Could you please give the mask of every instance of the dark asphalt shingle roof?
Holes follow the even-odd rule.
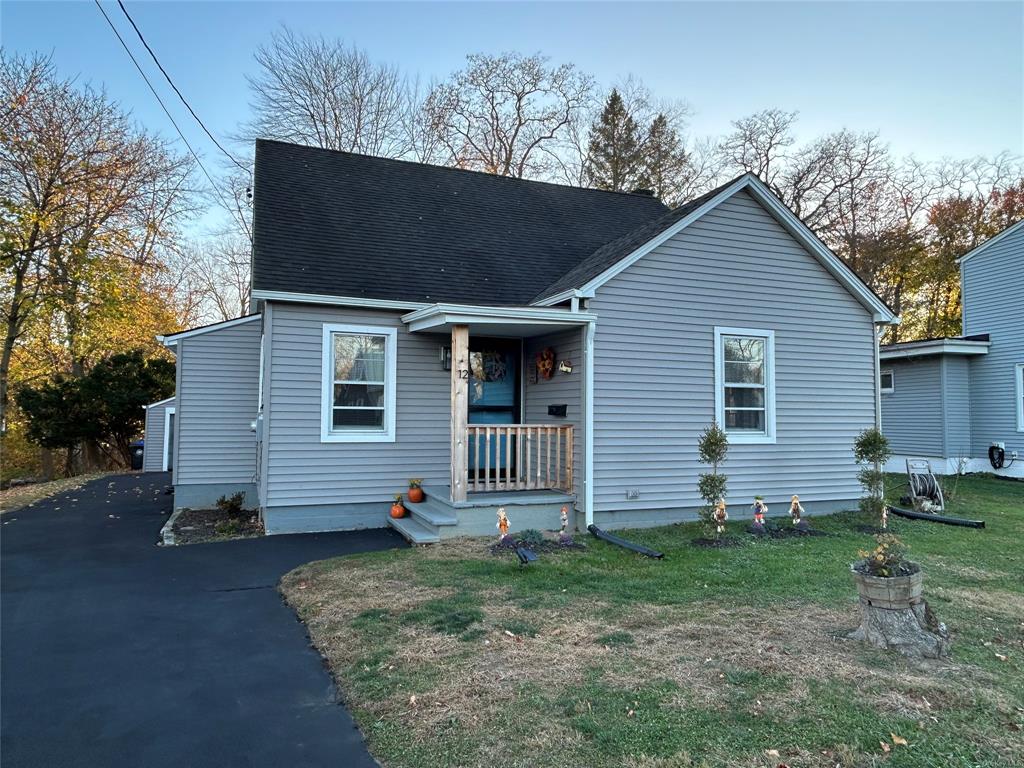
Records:
[[[668,208],[650,195],[617,193],[502,177],[495,175],[261,140],[256,145],[254,204],[253,288],[259,290],[424,302],[444,302],[495,305],[525,305],[605,245],[664,215]]]

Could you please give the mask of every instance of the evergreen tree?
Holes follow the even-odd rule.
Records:
[[[636,184],[640,173],[642,156],[638,128],[635,120],[629,113],[623,100],[617,89],[612,89],[598,120],[593,124],[588,148],[587,171],[590,184],[596,188],[614,191],[630,191]]]
[[[642,147],[641,170],[641,186],[651,190],[661,200],[669,200],[681,185],[688,163],[688,158],[678,134],[670,124],[666,115],[659,113],[652,122]]]

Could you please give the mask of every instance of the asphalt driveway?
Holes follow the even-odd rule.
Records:
[[[169,476],[153,473],[102,479],[19,512],[0,516],[0,752],[4,768],[68,766],[375,766],[307,634],[275,589],[280,576],[308,560],[404,545],[390,530],[300,535],[181,547],[156,547],[155,540],[173,502],[164,492]]]

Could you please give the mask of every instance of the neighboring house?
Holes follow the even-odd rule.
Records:
[[[175,397],[170,397],[146,406],[143,457],[143,471],[167,471],[173,469],[173,444],[175,409]]]
[[[943,473],[990,471],[1009,476],[1024,477],[1024,222],[1013,225],[960,259],[963,318],[963,337],[910,342],[884,346],[880,351],[883,432],[888,436],[896,454],[888,467],[903,472],[907,456],[932,458],[934,470]],[[995,468],[989,452],[1003,455],[1003,467]]]
[[[166,338],[177,347],[179,369],[174,478],[178,507],[235,487],[252,495],[270,533],[384,526],[389,502],[414,477],[424,479],[428,499],[394,525],[413,541],[495,532],[495,509],[505,506],[514,528],[557,528],[563,506],[575,527],[656,525],[693,518],[699,506],[696,444],[701,431],[716,419],[729,433],[729,500],[739,515],[758,493],[780,508],[798,493],[811,514],[853,507],[860,493],[851,446],[857,434],[877,421],[876,328],[897,321],[892,312],[753,175],[742,176],[673,211],[648,194],[598,191],[259,140],[255,149],[253,293],[260,315]]]

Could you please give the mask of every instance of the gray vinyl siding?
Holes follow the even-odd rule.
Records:
[[[945,355],[941,359],[943,431],[944,456],[951,459],[968,459],[971,455],[971,410],[969,377],[970,373],[970,360],[965,356]]]
[[[446,339],[438,336],[409,333],[400,321],[401,313],[292,304],[273,303],[268,328],[269,376],[265,383],[266,476],[263,503],[277,520],[289,515],[292,521],[267,527],[279,530],[310,530],[383,524],[392,495],[406,491],[409,477],[422,477],[427,484],[446,485],[450,479],[450,374],[441,368],[439,352]],[[396,438],[394,443],[321,443],[322,328],[325,323],[397,328],[397,385]],[[362,510],[378,505],[379,514],[361,524],[339,525],[347,517],[330,512],[343,504]],[[303,524],[294,522],[308,516]]]
[[[175,408],[175,400],[172,399],[164,403],[147,408],[145,420],[143,471],[163,471],[165,421],[167,408]]]
[[[903,361],[882,361],[880,369],[893,371],[894,392],[881,394],[882,416],[882,431],[889,441],[894,454],[898,456],[914,456],[934,458],[944,457],[945,431],[943,412],[943,363],[941,357],[936,356]]]
[[[696,490],[697,475],[706,468],[697,462],[696,445],[700,433],[714,418],[714,326],[775,330],[777,443],[732,446],[723,471],[728,475],[731,505],[744,508],[759,493],[771,504],[788,503],[790,494],[799,494],[810,512],[858,498],[860,492],[850,445],[859,432],[874,423],[873,323],[870,313],[745,191],[729,199],[599,288],[589,308],[598,314],[595,344],[594,496],[596,513],[621,512],[624,520],[663,516],[666,522],[701,503]],[[625,499],[629,488],[640,489],[639,499]]]
[[[1024,229],[1019,229],[987,250],[964,262],[961,267],[964,314],[963,331],[965,335],[989,334],[991,343],[988,354],[973,359],[970,364],[970,385],[972,401],[972,436],[973,452],[976,457],[985,458],[992,442],[1004,442],[1007,458],[1013,449],[1024,455],[1024,433],[1017,431],[1016,410],[1015,365],[1024,361]]]
[[[247,490],[253,486],[256,469],[256,437],[249,425],[257,417],[259,372],[260,320],[254,320],[188,338],[179,342],[179,387],[176,395],[179,407],[175,418],[177,431],[175,477],[176,486],[200,485],[218,488],[236,485]],[[251,498],[246,502],[255,506],[256,498]]]
[[[580,328],[543,336],[526,339],[524,345],[524,369],[526,373],[526,383],[524,389],[524,422],[530,424],[571,424],[574,428],[573,462],[574,480],[573,492],[580,498],[583,478],[582,448],[583,436],[582,398],[584,379],[583,340],[584,329]],[[534,383],[534,375],[536,355],[549,346],[556,351],[556,370],[551,379],[547,380],[539,378]],[[566,404],[566,418],[548,416],[548,405]],[[571,375],[557,371],[557,364],[563,361],[571,362],[573,369]]]

